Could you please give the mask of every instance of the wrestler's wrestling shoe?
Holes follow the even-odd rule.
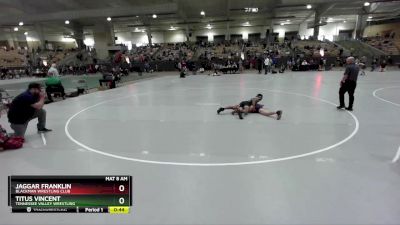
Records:
[[[282,116],[283,112],[284,111],[279,110],[276,112],[277,116],[277,120],[280,120]]]
[[[220,112],[224,111],[224,108],[220,107],[222,108],[220,108],[217,110],[217,114],[220,114]]]
[[[51,132],[53,130],[45,128],[41,128],[39,129],[38,127],[38,132],[41,133]]]
[[[241,111],[237,111],[239,118],[240,119],[242,120],[243,119],[242,112]]]

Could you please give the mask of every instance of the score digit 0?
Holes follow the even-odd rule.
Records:
[[[125,189],[124,185],[120,185],[119,187],[119,191],[122,192],[126,191],[125,190]]]

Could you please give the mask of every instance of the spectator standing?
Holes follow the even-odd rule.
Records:
[[[392,66],[393,64],[393,60],[390,55],[387,57],[387,61],[388,65]]]
[[[373,60],[371,64],[371,72],[373,72],[377,66],[378,62],[376,58],[373,58]]]
[[[320,58],[319,63],[319,69],[317,70],[322,71],[324,70],[324,59],[322,58]]]
[[[289,58],[287,60],[287,67],[290,71],[292,68],[292,60],[293,59]]]
[[[241,74],[243,71],[243,60],[241,59],[240,58],[238,63],[239,65],[239,70]]]
[[[361,71],[360,75],[364,76],[366,75],[365,71],[367,62],[367,60],[366,56],[362,56],[360,59],[359,66]]]
[[[386,60],[382,60],[380,66],[380,72],[385,72],[386,71],[386,67],[387,65]]]
[[[263,60],[261,56],[259,56],[256,61],[258,73],[261,74],[263,62]]]
[[[271,68],[271,60],[269,56],[267,56],[264,61],[265,74],[269,74],[267,73],[270,72]]]

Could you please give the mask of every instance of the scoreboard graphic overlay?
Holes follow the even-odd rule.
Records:
[[[129,213],[132,202],[132,176],[121,176],[8,176],[8,203],[13,213],[100,213],[123,214]]]

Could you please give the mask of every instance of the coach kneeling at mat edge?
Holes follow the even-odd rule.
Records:
[[[10,106],[8,113],[8,119],[15,134],[13,135],[24,137],[29,121],[35,118],[38,118],[38,122],[37,126],[38,132],[47,132],[52,131],[46,128],[46,112],[43,108],[45,99],[45,94],[41,90],[41,85],[38,83],[30,83],[28,89],[28,90],[15,97]]]

